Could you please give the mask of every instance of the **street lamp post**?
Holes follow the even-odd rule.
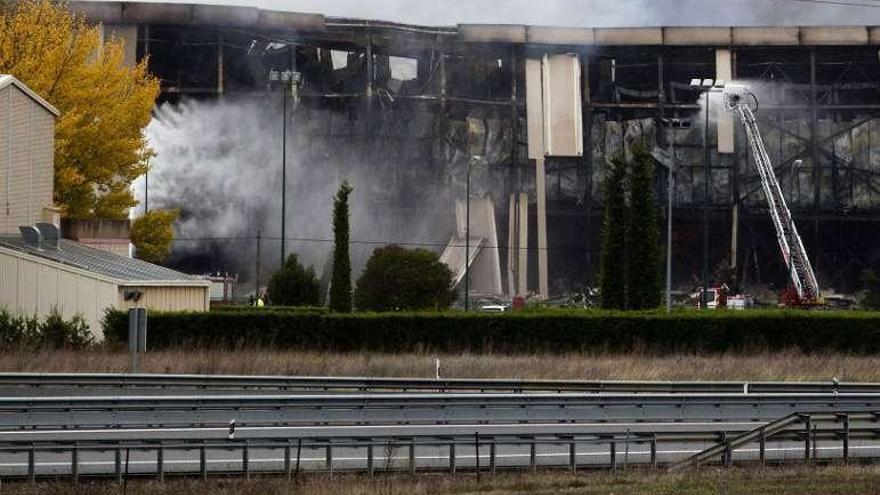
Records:
[[[465,300],[465,312],[469,311],[469,248],[470,232],[469,228],[470,224],[470,175],[473,159],[467,163],[466,178],[466,213],[465,246],[464,258],[465,268],[464,284]]]
[[[668,173],[667,223],[666,256],[666,311],[670,314],[672,307],[672,297],[671,293],[672,279],[672,229],[673,223],[672,219],[675,182],[675,152],[674,147],[675,129],[678,124],[677,119],[671,119],[666,121],[669,134],[668,153],[669,158]]]
[[[270,71],[269,76],[269,81],[274,82],[281,83],[282,89],[282,166],[281,193],[281,265],[283,266],[286,254],[286,207],[287,197],[286,190],[287,182],[286,178],[287,160],[287,124],[288,90],[296,98],[298,86],[301,79],[300,73],[288,70],[284,71]]]
[[[703,220],[703,248],[702,271],[702,285],[701,304],[703,308],[708,308],[708,300],[709,244],[710,209],[711,203],[710,197],[711,191],[711,155],[709,147],[709,130],[710,92],[723,90],[726,81],[720,80],[716,81],[712,79],[691,79],[690,88],[701,92],[705,94],[705,116],[703,141],[704,153],[704,197]]]

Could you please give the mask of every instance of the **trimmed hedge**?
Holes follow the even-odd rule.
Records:
[[[493,315],[455,312],[414,313],[340,314],[290,311],[180,313],[150,313],[148,335],[150,348],[187,347],[295,349],[304,350],[399,352],[415,351],[530,352],[592,351],[597,352],[741,352],[757,350],[798,349],[805,352],[837,352],[864,354],[880,352],[880,312],[835,312],[773,311],[713,312],[684,311],[671,314],[653,312],[555,311],[525,312]],[[127,336],[126,313],[110,312],[105,321],[105,336],[112,341],[124,341]]]

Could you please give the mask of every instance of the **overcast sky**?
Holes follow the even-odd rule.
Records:
[[[506,23],[582,27],[632,26],[755,25],[880,25],[880,0],[212,0],[200,2],[196,0],[162,0],[177,3],[202,3],[255,6],[268,9],[318,13],[330,16],[353,17],[429,25],[454,25],[460,23]]]

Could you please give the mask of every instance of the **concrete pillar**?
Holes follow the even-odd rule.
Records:
[[[538,268],[539,278],[538,291],[539,297],[544,298],[548,297],[548,263],[547,240],[546,209],[546,186],[545,161],[543,157],[536,160],[536,180],[537,212],[537,231]]]
[[[518,206],[519,213],[518,218],[519,229],[518,236],[518,260],[517,295],[526,295],[528,291],[528,193],[519,193]]]

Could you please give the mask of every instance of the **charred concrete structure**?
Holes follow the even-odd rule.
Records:
[[[330,159],[391,164],[385,190],[371,191],[372,201],[409,205],[415,218],[424,190],[462,182],[471,155],[483,155],[487,171],[481,187],[495,198],[499,226],[507,226],[508,200],[513,193],[529,192],[529,231],[536,232],[535,163],[527,153],[525,62],[549,54],[577,53],[581,63],[584,156],[546,159],[546,202],[550,292],[557,293],[593,283],[597,270],[605,165],[610,156],[635,141],[645,141],[651,149],[675,151],[676,175],[673,246],[675,286],[690,289],[701,269],[703,207],[710,206],[710,267],[728,262],[744,284],[783,285],[786,278],[757,176],[740,128],[724,124],[719,132],[713,118],[709,144],[704,147],[700,95],[687,87],[692,78],[721,78],[749,81],[761,97],[758,116],[780,180],[823,286],[853,291],[860,271],[880,260],[880,27],[753,27],[570,29],[509,25],[467,25],[430,27],[233,7],[112,2],[72,2],[72,7],[129,42],[131,60],[149,56],[149,69],[161,79],[164,101],[271,95],[269,72],[290,70],[302,74],[296,112],[324,135],[326,144],[303,150],[317,164]],[[533,290],[537,284],[536,235],[528,235],[529,284]],[[657,194],[665,198],[667,160],[658,155]],[[710,155],[710,195],[704,193],[706,149]],[[690,125],[668,126],[670,119],[685,119]],[[500,248],[502,267],[513,251]],[[400,67],[412,67],[412,78],[400,75]],[[723,141],[733,139],[732,152]]]

